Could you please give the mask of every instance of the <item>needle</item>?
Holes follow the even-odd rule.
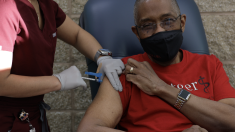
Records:
[[[98,82],[98,80],[93,78],[82,77],[82,79],[94,81]]]
[[[101,77],[102,77],[102,73],[85,72],[85,74],[90,75],[90,76],[95,76],[96,78],[88,78],[88,77],[82,77],[82,79],[91,80],[91,81],[95,81],[101,83],[102,82]],[[96,79],[97,78],[97,79]]]

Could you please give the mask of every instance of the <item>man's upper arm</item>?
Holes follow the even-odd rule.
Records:
[[[122,103],[119,94],[112,86],[106,77],[105,77],[94,100],[90,106],[87,110],[85,115],[79,126],[78,131],[79,129],[84,130],[83,126],[84,127],[101,126],[112,128],[113,128],[117,125],[121,118],[123,112]]]

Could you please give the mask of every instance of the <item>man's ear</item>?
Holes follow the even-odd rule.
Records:
[[[186,20],[186,16],[187,15],[183,14],[181,16],[181,22],[182,32],[186,31],[185,30]]]
[[[132,26],[131,28],[133,33],[136,35],[139,40],[140,40],[140,39],[136,26]]]

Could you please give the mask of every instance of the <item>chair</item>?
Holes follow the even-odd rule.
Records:
[[[135,0],[88,0],[88,1],[80,18],[80,26],[94,36],[102,46],[103,48],[111,50],[113,53],[113,58],[122,58],[124,57],[142,53],[144,52],[139,41],[131,29],[131,26],[135,26],[133,12]],[[181,10],[181,14],[186,14],[187,18],[186,23],[186,29],[183,34],[184,38],[183,43],[181,48],[189,51],[193,53],[205,54],[209,54],[209,50],[199,10],[194,0],[177,0]],[[98,83],[90,81],[91,91],[92,95],[92,99],[94,99],[99,87]],[[88,71],[92,72],[96,72],[97,64],[91,60],[87,59]]]

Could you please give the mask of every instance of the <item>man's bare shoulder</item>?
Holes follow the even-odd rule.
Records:
[[[103,81],[100,86],[96,96],[94,100],[94,101],[97,100],[105,98],[103,97],[107,98],[111,98],[110,102],[111,101],[115,101],[120,100],[120,97],[118,91],[117,91],[113,88],[111,84],[107,78],[108,77],[104,77]]]
[[[99,88],[98,92],[95,98],[92,103],[87,110],[85,115],[81,123],[80,124],[79,129],[83,129],[83,128],[82,124],[99,125],[111,128],[113,128],[117,125],[120,120],[122,116],[122,112],[123,112],[121,100],[118,92],[112,86],[107,78],[108,77],[105,77]]]

